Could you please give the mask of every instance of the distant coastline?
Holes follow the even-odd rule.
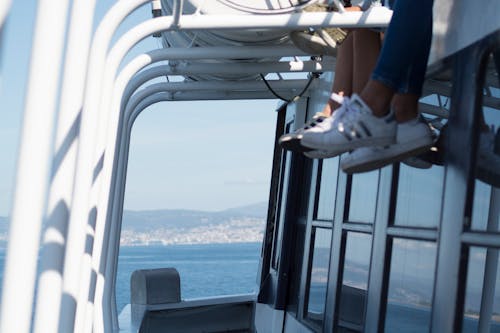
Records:
[[[265,226],[265,217],[267,213],[267,203],[264,202],[215,212],[176,209],[168,210],[152,210],[136,211],[124,210],[120,243],[121,246],[182,245],[211,244],[246,243],[262,242]],[[8,237],[8,219],[0,216],[0,248],[4,248]]]

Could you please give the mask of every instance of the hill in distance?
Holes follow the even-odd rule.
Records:
[[[221,243],[232,242],[258,242],[262,240],[267,212],[267,203],[258,203],[214,212],[208,211],[174,209],[135,211],[125,210],[123,214],[121,241],[122,245],[177,244]],[[8,218],[0,216],[0,246],[5,244],[7,238]]]

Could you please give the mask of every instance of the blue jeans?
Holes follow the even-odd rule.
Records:
[[[407,93],[421,95],[424,80],[432,37],[432,25],[433,21],[432,16],[433,0],[396,0],[392,19],[386,33],[384,43],[376,66],[372,74],[371,78],[382,83],[395,91],[399,93]]]

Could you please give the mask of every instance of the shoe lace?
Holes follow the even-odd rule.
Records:
[[[346,99],[342,105],[342,109],[339,115],[337,126],[340,131],[345,131],[347,130],[352,131],[354,127],[353,125],[357,120],[359,118],[360,114],[359,110],[352,106],[349,99],[346,96],[345,99]]]
[[[336,109],[335,112],[335,116],[337,119],[341,119],[344,113],[348,112],[348,107],[347,107],[350,103],[350,98],[347,96],[339,95],[341,94],[332,93],[330,97],[330,99],[337,103],[337,104],[341,105],[340,108]]]

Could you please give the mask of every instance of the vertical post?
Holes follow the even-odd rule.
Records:
[[[172,0],[174,1],[173,8],[173,26],[175,27],[179,26],[180,19],[182,15],[183,5],[183,0]]]
[[[2,49],[3,35],[5,22],[9,12],[11,3],[11,0],[2,0],[4,1],[0,1],[0,52]],[[1,81],[1,77],[0,75],[0,79]],[[1,75],[1,70],[0,73]]]
[[[482,293],[478,332],[483,333],[490,332],[490,326],[493,310],[498,263],[498,249],[487,249],[485,264],[485,268]],[[492,187],[490,199],[490,204],[487,228],[487,232],[494,232],[498,231],[500,211],[500,189]]]
[[[366,313],[364,327],[365,333],[382,331],[382,326],[380,320],[380,315],[384,306],[382,298],[385,293],[384,278],[388,263],[391,253],[388,253],[387,240],[387,228],[389,224],[389,219],[391,215],[390,209],[393,198],[391,197],[394,190],[392,181],[394,166],[389,168],[383,168],[380,172],[377,199],[377,205],[372,244],[370,270],[367,295]]]
[[[85,91],[77,156],[71,212],[67,238],[64,262],[63,289],[63,296],[61,302],[61,315],[58,329],[62,332],[72,332],[74,328],[74,322],[76,314],[77,302],[81,287],[80,278],[84,273],[89,275],[90,271],[82,271],[81,266],[85,250],[86,232],[86,227],[90,218],[99,212],[92,212],[89,201],[92,186],[94,166],[94,156],[96,140],[96,125],[99,119],[99,103],[101,95],[101,82],[107,52],[113,35],[116,29],[126,16],[141,5],[151,0],[132,0],[130,1],[119,1],[112,7],[103,19],[95,33],[90,52],[88,70],[85,85]]]
[[[40,233],[46,207],[47,181],[52,150],[53,128],[56,111],[56,100],[64,39],[68,4],[68,0],[39,0],[33,40],[32,57],[26,99],[13,206],[3,285],[2,306],[0,318],[0,332],[6,333],[15,332],[29,332],[32,314],[32,308]]]
[[[450,333],[460,331],[462,320],[460,315],[463,311],[466,272],[468,257],[468,249],[461,243],[461,237],[464,227],[469,224],[472,204],[474,180],[474,164],[479,131],[478,126],[478,115],[481,110],[482,91],[485,71],[484,46],[480,43],[476,43],[459,52],[454,59],[453,83],[448,133],[446,145],[446,171],[442,213],[439,231],[438,248],[431,323],[431,332],[440,333]]]
[[[349,176],[345,173],[339,171],[337,186],[337,195],[335,205],[334,221],[333,222],[330,259],[329,268],[330,266],[327,287],[327,297],[325,307],[323,328],[324,332],[334,332],[336,324],[338,323],[338,314],[336,311],[338,307],[340,298],[340,287],[342,284],[341,276],[343,271],[343,267],[345,244],[345,237],[343,237],[343,223],[346,216],[346,199],[349,200],[350,191]]]
[[[48,212],[48,219],[46,229],[42,238],[42,255],[40,259],[40,273],[34,325],[34,332],[57,332],[59,319],[62,288],[62,273],[67,230],[72,199],[77,147],[85,80],[95,4],[95,0],[75,0],[72,7],[68,37],[65,66],[62,86],[60,108],[56,136],[54,160],[49,193]]]
[[[10,8],[11,4],[11,0],[4,0],[0,2],[0,32],[3,30],[4,24],[8,15]]]

